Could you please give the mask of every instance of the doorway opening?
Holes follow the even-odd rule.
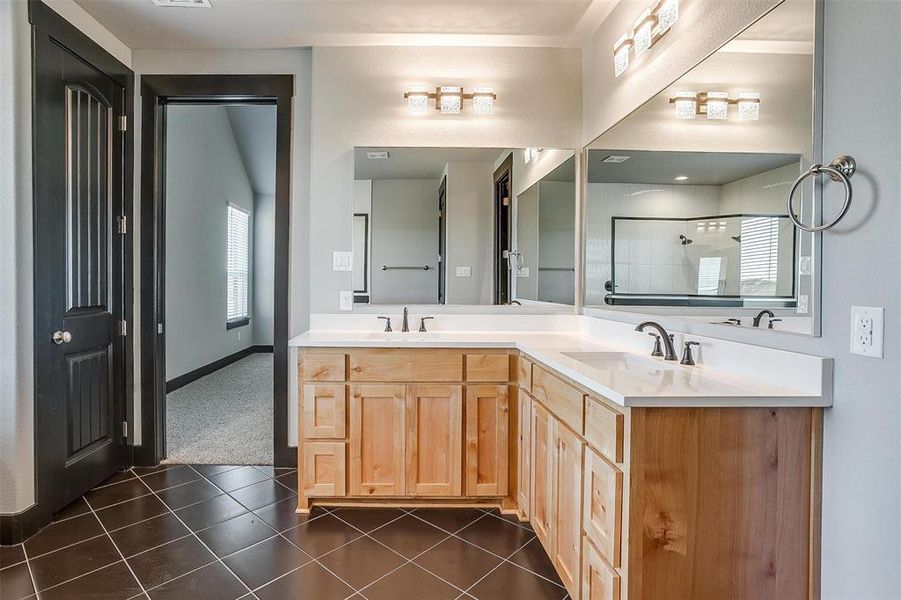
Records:
[[[144,144],[142,148],[142,224],[141,245],[143,265],[141,295],[143,445],[135,461],[139,463],[250,464],[293,466],[297,459],[287,444],[287,288],[292,76],[146,76],[142,78]]]
[[[495,215],[494,283],[495,295],[494,304],[507,304],[511,301],[510,286],[511,272],[509,266],[511,243],[512,204],[511,200],[512,192],[512,154],[510,154],[494,172],[494,211]]]

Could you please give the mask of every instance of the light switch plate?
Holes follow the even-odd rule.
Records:
[[[339,291],[339,310],[344,311],[353,311],[353,291]]]
[[[469,266],[457,266],[456,269],[456,277],[472,277],[471,267]]]
[[[352,252],[344,251],[333,251],[333,271],[352,271],[353,265]]]
[[[862,307],[852,306],[851,313],[850,351],[855,354],[877,358],[883,358],[883,335],[884,307]]]
[[[796,309],[796,313],[803,314],[808,313],[809,299],[808,295],[800,294],[798,298]]]

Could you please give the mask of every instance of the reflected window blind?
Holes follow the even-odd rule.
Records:
[[[776,217],[744,218],[741,225],[740,280],[742,295],[775,295],[778,273],[779,224]]]
[[[244,319],[249,317],[248,305],[249,285],[249,226],[250,214],[236,206],[228,205],[227,222],[227,321],[231,322]]]

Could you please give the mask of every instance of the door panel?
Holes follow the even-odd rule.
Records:
[[[554,508],[552,512],[555,519],[553,530],[554,541],[551,556],[564,585],[573,597],[578,597],[579,576],[581,564],[580,548],[581,542],[582,458],[583,442],[568,428],[558,423],[555,429],[554,466],[555,480],[553,499]]]
[[[405,493],[404,445],[405,435],[405,387],[401,385],[362,384],[351,386],[350,442],[351,446],[350,469],[350,494],[365,496],[399,496]]]
[[[586,539],[583,543],[582,574],[582,600],[619,600],[621,591],[621,579],[619,574],[603,561],[600,555],[590,542]]]
[[[346,446],[344,442],[303,442],[304,454],[304,461],[301,466],[302,472],[302,487],[304,495],[308,497],[339,497],[345,495],[345,480],[346,476],[345,459]]]
[[[518,467],[517,471],[518,479],[518,492],[517,501],[520,518],[530,519],[531,480],[531,429],[532,423],[531,400],[525,393],[521,391],[518,398],[518,436]]]
[[[623,478],[622,473],[593,450],[586,450],[584,474],[584,505],[583,526],[586,534],[609,563],[615,567],[619,567],[621,558],[622,510]]]
[[[346,417],[346,392],[344,384],[307,384],[302,387],[302,437],[306,439],[325,439],[344,438],[346,429],[345,423]]]
[[[118,322],[124,319],[125,236],[118,233],[116,219],[124,213],[125,134],[114,127],[117,118],[125,113],[126,88],[82,56],[91,56],[109,66],[112,57],[99,58],[100,48],[70,50],[36,24],[34,40],[34,108],[35,388],[37,412],[38,492],[42,510],[58,510],[126,465],[125,440],[122,424],[125,419],[125,338],[120,334]]]
[[[407,438],[406,443],[406,493],[415,496],[460,496],[462,492],[462,387],[458,385],[412,385],[407,387],[406,412]]]
[[[508,440],[509,402],[508,385],[478,385],[466,387],[466,495],[471,496],[503,496],[507,494],[508,486]]]
[[[554,421],[546,409],[536,402],[532,402],[532,445],[531,522],[537,536],[542,543],[549,556],[553,556],[553,511],[552,499],[554,474],[553,447],[554,442],[553,437]]]

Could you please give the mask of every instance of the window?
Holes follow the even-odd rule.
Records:
[[[228,205],[227,210],[227,323],[232,325],[245,324],[249,318],[249,227],[250,213],[234,205]]]
[[[778,273],[779,228],[779,219],[774,217],[743,218],[741,226],[740,281],[742,296],[774,296],[776,292]]]

